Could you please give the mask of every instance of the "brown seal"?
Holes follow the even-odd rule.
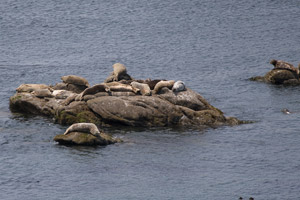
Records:
[[[107,92],[109,91],[109,87],[106,84],[102,83],[101,84],[97,84],[91,87],[87,88],[83,91],[82,96],[83,98],[86,95],[93,95],[99,92]]]
[[[283,69],[291,71],[297,75],[298,78],[299,74],[299,69],[295,68],[292,64],[285,62],[281,60],[277,60],[273,59],[270,61],[270,65],[271,63],[274,67],[274,69]]]
[[[62,76],[61,79],[62,79],[64,83],[74,84],[76,85],[80,85],[84,86],[89,87],[89,85],[88,81],[84,78],[77,76],[73,75],[69,75],[67,76]]]
[[[167,81],[164,79],[158,79],[152,80],[148,79],[150,80],[145,80],[144,84],[145,83],[148,84],[151,90],[153,90],[156,84],[161,81]]]

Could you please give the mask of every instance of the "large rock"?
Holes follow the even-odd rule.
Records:
[[[36,97],[34,92],[18,92],[10,98],[10,107],[12,111],[35,114],[44,115],[54,118],[57,123],[64,124],[72,124],[82,122],[92,123],[103,126],[109,126],[117,124],[132,126],[172,126],[176,125],[183,126],[215,126],[228,124],[231,125],[243,123],[235,118],[226,118],[221,111],[211,105],[199,94],[188,88],[184,91],[174,92],[166,87],[163,87],[159,93],[151,96],[144,96],[135,94],[129,95],[117,95],[112,92],[99,92],[95,94],[90,94],[83,97],[85,98],[76,98],[82,95],[71,92],[65,92],[64,95],[71,95],[68,97],[58,98],[57,90],[53,90],[51,97]]]

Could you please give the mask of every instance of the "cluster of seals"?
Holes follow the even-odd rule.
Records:
[[[53,87],[54,90],[66,90],[71,91],[76,93],[80,93],[85,90],[85,89],[89,87],[89,85],[88,81],[84,78],[77,76],[73,75],[69,75],[67,76],[62,76],[61,78],[63,82],[59,83],[58,83],[54,86]]]
[[[92,123],[77,123],[72,125],[65,131],[64,135],[66,135],[72,132],[81,132],[91,134],[95,136],[96,136],[101,133],[100,132],[96,125]]]

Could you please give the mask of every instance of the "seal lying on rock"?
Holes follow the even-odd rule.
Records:
[[[122,92],[132,92],[137,93],[139,90],[136,88],[134,88],[130,85],[123,84],[118,82],[112,82],[108,83],[105,83],[105,84],[107,87],[109,91]]]
[[[136,82],[134,81],[133,83],[132,81],[130,85],[134,88],[137,88],[140,92],[141,94],[145,96],[149,96],[151,95],[151,91],[149,85],[147,84]]]
[[[172,89],[173,86],[175,82],[174,80],[169,80],[171,81],[161,81],[156,84],[153,90],[153,94],[158,94],[163,87],[167,87],[168,89]]]
[[[167,81],[164,79],[158,79],[152,80],[148,79],[150,80],[145,80],[144,84],[145,83],[148,84],[151,90],[153,90],[156,84],[161,81]]]
[[[18,92],[29,92],[29,93],[37,90],[44,89],[49,89],[51,88],[47,85],[43,84],[23,84],[19,86],[16,90]]]
[[[34,91],[33,90],[32,94],[39,98],[49,97],[53,97],[52,93],[48,90],[50,89],[38,89]]]
[[[73,94],[74,94],[73,92],[66,90],[54,90],[52,93],[53,96],[57,99],[65,99],[72,95]]]
[[[107,92],[109,91],[109,87],[105,84],[101,83],[103,84],[97,84],[91,87],[85,89],[82,94],[82,97],[86,95],[93,95],[99,92]]]
[[[186,90],[186,89],[185,85],[183,81],[176,81],[173,86],[172,89],[173,92],[178,92]]]
[[[299,76],[299,69],[295,68],[292,64],[279,60],[272,59],[270,62],[270,64],[274,65],[274,69],[282,69],[289,70],[293,72],[298,76]]]
[[[89,87],[89,84],[87,80],[81,77],[73,75],[70,75],[66,76],[62,76],[61,79],[62,79],[64,83],[74,84],[76,85],[80,85],[84,86]]]
[[[70,133],[71,132],[80,132],[89,133],[96,136],[96,135],[100,134],[100,132],[95,124],[91,123],[77,123],[72,125],[65,131],[64,135],[66,135]]]
[[[292,64],[279,60],[274,60],[274,59],[269,62],[275,67],[270,71],[268,72],[263,76],[258,76],[250,78],[250,80],[263,82],[275,84],[292,85],[300,85],[299,76],[299,69],[295,68]]]

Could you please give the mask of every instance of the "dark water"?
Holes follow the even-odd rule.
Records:
[[[173,0],[135,1],[81,0],[0,0],[0,199],[121,199],[217,199],[237,199],[241,196],[247,199],[251,196],[257,199],[300,199],[300,136],[299,125],[300,113],[285,115],[279,111],[284,108],[300,112],[300,87],[273,86],[246,80],[251,76],[262,75],[271,69],[270,58],[281,59],[297,65],[300,60],[300,2],[296,0],[270,0],[260,1],[230,0],[226,1],[198,0],[177,1]],[[189,87],[203,95],[211,104],[221,109],[228,116],[235,116],[241,119],[258,121],[257,123],[231,127],[223,127],[201,131],[195,130],[112,128],[105,131],[123,139],[125,143],[108,146],[104,148],[64,147],[53,142],[53,137],[64,132],[66,127],[53,123],[51,119],[13,114],[9,110],[7,101],[21,83],[37,83],[54,84],[60,81],[60,76],[74,74],[87,78],[91,84],[101,83],[109,74],[115,61],[127,65],[129,74],[138,79],[159,78],[183,80]]]

